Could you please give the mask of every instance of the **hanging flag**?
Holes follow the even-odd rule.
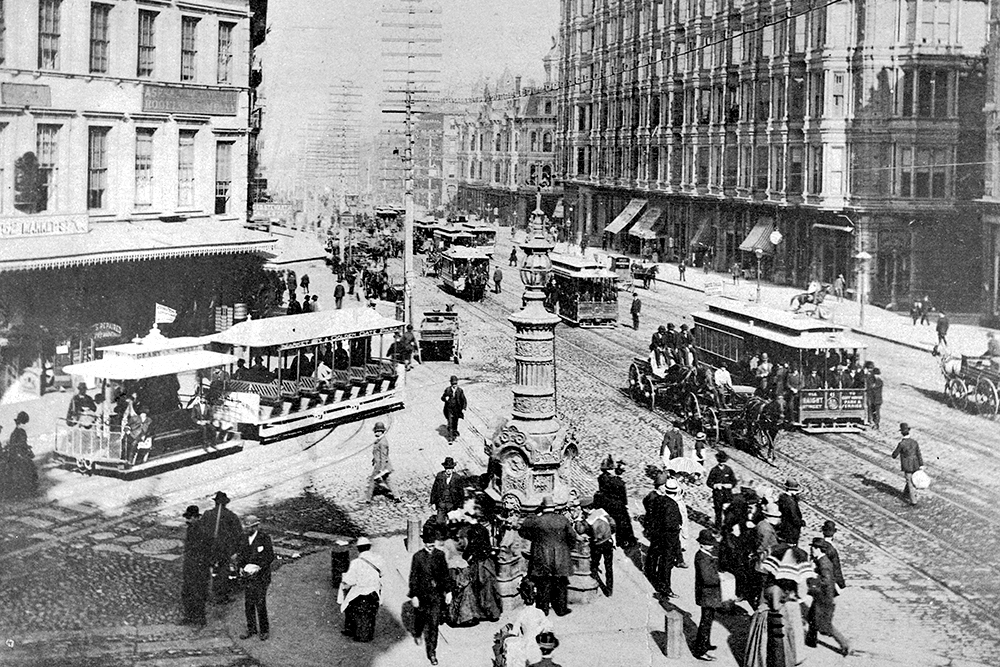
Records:
[[[156,303],[155,308],[155,324],[168,324],[173,322],[176,319],[177,311],[162,304]]]

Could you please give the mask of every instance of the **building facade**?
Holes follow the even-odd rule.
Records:
[[[1000,36],[997,31],[1000,26],[1000,5],[990,3],[990,39],[987,49],[988,64],[985,109],[987,130],[985,140],[986,149],[984,191],[981,203],[982,237],[982,294],[981,312],[985,323],[995,326],[1000,322],[1000,105]]]
[[[458,167],[459,179],[457,207],[498,225],[525,227],[535,206],[535,194],[542,188],[542,210],[558,225],[562,224],[565,209],[561,204],[562,192],[556,181],[556,154],[555,149],[557,100],[555,91],[522,92],[520,77],[504,76],[492,91],[488,86],[481,101],[472,106],[458,119],[459,131]]]
[[[128,337],[149,329],[156,301],[177,309],[178,318],[171,333],[200,331],[210,326],[213,307],[246,299],[238,280],[259,269],[261,253],[273,244],[267,236],[244,230],[247,209],[250,19],[249,0],[134,1],[42,0],[4,0],[0,33],[0,275],[0,339],[4,373],[0,389],[9,385],[25,366],[87,337],[93,324]]]
[[[814,278],[829,282],[842,273],[853,289],[860,277],[872,302],[904,306],[912,297],[927,294],[938,304],[963,307],[979,289],[979,231],[971,205],[982,187],[985,4],[968,0],[891,0],[823,2],[736,0],[562,0],[558,152],[569,200],[576,200],[576,235],[609,233],[609,243],[667,261],[687,260],[724,270],[735,263],[753,266],[756,247],[765,252],[765,272],[776,282],[802,285]],[[852,258],[862,250],[874,257],[865,267]],[[784,239],[774,248],[768,239],[775,228]]]

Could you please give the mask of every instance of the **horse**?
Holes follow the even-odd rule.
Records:
[[[952,354],[945,343],[940,342],[933,347],[931,352],[932,356],[939,357],[939,363],[940,369],[946,380],[960,375],[962,362],[962,356]]]
[[[793,307],[793,312],[798,313],[801,308],[808,303],[818,307],[825,299],[832,287],[830,283],[822,283],[818,290],[797,294],[790,301],[790,307]]]

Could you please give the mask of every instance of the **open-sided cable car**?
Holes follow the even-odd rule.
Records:
[[[438,263],[438,272],[445,287],[456,294],[470,301],[477,301],[483,298],[489,275],[490,257],[480,250],[457,246],[441,253]]]
[[[581,326],[615,326],[618,318],[618,303],[617,274],[602,266],[597,262],[581,257],[551,253],[552,271],[557,292],[556,299],[559,316],[566,322]]]

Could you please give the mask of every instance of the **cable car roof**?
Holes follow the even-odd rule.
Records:
[[[754,337],[760,338],[796,349],[866,349],[866,344],[846,334],[846,327],[808,317],[753,304],[749,304],[730,299],[719,298],[707,300],[709,311],[691,314],[697,324],[716,325]]]
[[[618,279],[618,274],[597,262],[593,260],[578,256],[557,254],[553,253],[550,257],[553,267],[553,271],[559,274],[576,278],[595,278]]]
[[[283,348],[296,348],[360,336],[391,333],[403,326],[402,322],[382,316],[370,308],[358,308],[289,315],[242,322],[210,338],[215,343],[252,348],[276,347]]]
[[[190,371],[234,364],[240,358],[232,355],[202,349],[149,357],[136,357],[120,355],[106,356],[101,359],[65,366],[64,371],[72,375],[92,377],[115,380],[136,380],[180,373]]]
[[[441,254],[448,259],[454,259],[473,260],[477,259],[490,260],[490,255],[477,248],[462,246],[452,246]]]

